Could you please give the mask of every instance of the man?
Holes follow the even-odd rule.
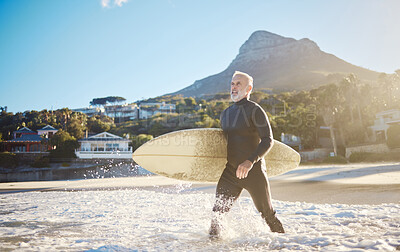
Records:
[[[228,212],[234,202],[245,188],[250,194],[256,207],[269,226],[272,232],[285,233],[282,225],[275,215],[271,202],[271,198],[264,157],[273,145],[273,137],[270,125],[266,114],[262,108],[256,103],[248,99],[253,88],[253,78],[249,75],[242,72],[236,71],[232,77],[231,88],[231,99],[235,103],[222,112],[221,117],[221,126],[227,139],[227,163],[218,183],[216,191],[216,200],[213,210],[216,214],[211,223],[211,227],[209,233],[211,238],[217,238],[220,234],[221,228],[219,218],[222,214]]]

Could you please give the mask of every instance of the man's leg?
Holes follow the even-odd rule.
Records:
[[[219,237],[221,229],[221,225],[220,221],[221,215],[229,211],[236,200],[240,195],[243,189],[237,184],[237,180],[234,176],[234,172],[228,169],[225,169],[217,185],[216,194],[216,200],[213,209],[215,215],[211,222],[211,226],[209,231],[210,237]]]
[[[258,211],[259,211],[269,226],[272,232],[285,233],[284,228],[279,220],[276,216],[272,206],[271,199],[270,188],[268,180],[266,173],[262,170],[260,166],[256,165],[250,172],[246,182],[246,186],[245,189],[248,190]]]

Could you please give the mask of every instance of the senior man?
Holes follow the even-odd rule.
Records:
[[[227,164],[219,180],[216,191],[216,201],[213,208],[215,215],[212,220],[209,232],[211,238],[215,238],[219,237],[221,229],[220,217],[224,213],[228,212],[241,193],[245,188],[250,194],[257,209],[270,228],[272,232],[284,233],[284,229],[281,223],[275,214],[271,201],[270,189],[266,171],[265,161],[263,157],[267,154],[273,144],[273,137],[269,121],[265,112],[257,103],[249,100],[250,94],[253,88],[253,78],[246,73],[236,71],[232,77],[231,86],[231,99],[235,103],[222,112],[221,117],[221,126],[227,139]]]

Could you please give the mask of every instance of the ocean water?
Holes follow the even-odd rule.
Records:
[[[251,198],[241,196],[223,221],[224,226],[221,239],[214,241],[208,239],[208,230],[212,216],[213,194],[205,193],[186,185],[178,185],[172,188],[155,187],[151,190],[143,190],[77,191],[29,192],[9,194],[0,194],[0,251],[261,251],[272,250],[289,251],[294,250],[317,251],[395,251],[400,245],[400,204],[364,205],[320,204],[293,202],[273,201],[274,207],[286,230],[285,234],[272,234],[253,206]]]

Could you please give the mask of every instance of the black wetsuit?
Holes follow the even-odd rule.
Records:
[[[229,211],[233,203],[239,196],[244,188],[249,192],[258,211],[260,212],[271,228],[271,230],[276,229],[276,232],[283,232],[282,226],[276,217],[271,202],[270,189],[266,172],[265,162],[263,158],[272,146],[273,142],[273,137],[271,128],[266,114],[262,108],[256,103],[245,98],[222,111],[221,117],[221,126],[227,139],[227,152],[228,154],[226,167],[221,176],[217,186],[216,194],[217,198],[213,211],[223,213]],[[236,168],[247,159],[253,163],[253,167],[246,178],[240,180],[236,176]],[[278,229],[271,227],[278,221]]]

